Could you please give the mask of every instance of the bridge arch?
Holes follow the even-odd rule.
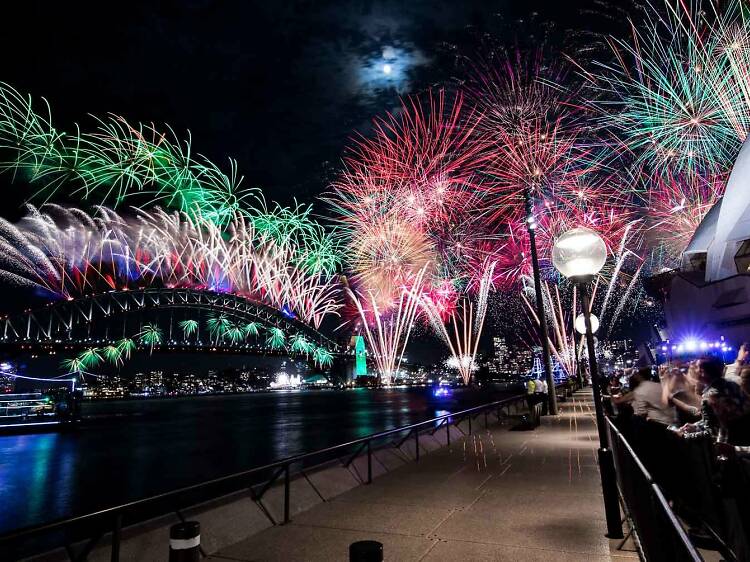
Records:
[[[281,329],[287,336],[302,335],[317,346],[326,348],[332,353],[340,353],[338,344],[314,328],[270,306],[237,295],[185,288],[147,288],[135,290],[117,290],[85,296],[76,299],[51,302],[47,306],[0,318],[0,343],[6,344],[55,345],[82,345],[88,338],[81,338],[81,329],[87,329],[90,335],[91,327],[99,323],[107,324],[113,319],[135,313],[181,309],[226,315],[247,322],[257,322],[265,326]],[[235,345],[222,341],[221,348],[235,347],[239,350],[247,349],[248,345]],[[117,340],[113,334],[105,339]],[[172,328],[170,319],[170,337]]]

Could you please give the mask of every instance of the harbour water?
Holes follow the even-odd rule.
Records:
[[[90,402],[83,405],[84,424],[75,431],[0,436],[0,532],[85,513],[241,471],[292,455],[314,450],[499,398],[502,394],[455,390],[451,396],[437,398],[424,387],[381,390],[346,390],[286,391],[251,394]]]

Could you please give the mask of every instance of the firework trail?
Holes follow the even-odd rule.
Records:
[[[436,94],[430,93],[424,100],[409,98],[403,101],[401,110],[376,120],[371,137],[356,139],[344,160],[345,166],[326,198],[334,210],[348,266],[352,273],[350,295],[383,380],[388,381],[397,368],[417,315],[423,312],[420,302],[426,294],[443,320],[453,315],[460,294],[470,287],[475,291],[482,260],[496,250],[477,212],[482,165],[488,156],[476,130],[478,113],[467,109],[460,94],[450,99],[442,90]]]
[[[472,372],[476,370],[476,356],[486,317],[488,295],[492,285],[492,280],[494,275],[495,263],[491,263],[486,267],[479,284],[479,289],[476,296],[476,305],[468,298],[461,299],[458,309],[451,313],[449,320],[452,330],[443,322],[441,310],[427,295],[422,296],[421,305],[435,331],[447,345],[451,355],[449,364],[457,369],[465,385],[470,385]]]
[[[629,300],[637,281],[640,279],[640,275],[643,265],[642,263],[633,275],[616,309],[615,310],[609,323],[608,322],[607,337],[609,335],[619,319],[619,317],[626,304]]]
[[[601,317],[604,318],[610,301],[610,297],[613,295],[620,272],[628,257],[631,256],[637,257],[638,256],[626,248],[626,244],[630,241],[631,230],[629,225],[625,231],[617,251],[614,255],[615,259],[615,265],[609,277],[609,281],[605,295],[601,307]]]
[[[571,330],[572,324],[570,315],[563,312],[562,304],[558,287],[555,286],[554,300],[550,291],[548,282],[543,281],[543,294],[545,301],[545,312],[547,316],[548,324],[552,329],[553,336],[547,336],[550,350],[557,361],[566,371],[569,375],[575,372],[575,338]],[[528,316],[538,328],[540,321],[535,307],[529,300],[524,293],[520,294],[525,305]],[[538,329],[533,332],[538,335]]]
[[[424,268],[409,280],[408,286],[402,286],[400,294],[384,309],[379,306],[381,299],[374,290],[361,290],[355,291],[347,287],[347,291],[359,314],[368,344],[371,350],[382,384],[389,384],[400,368],[400,364],[416,317],[418,312],[424,278]]]
[[[626,305],[633,302],[633,291],[641,279],[640,275],[645,263],[636,253],[629,249],[629,244],[638,242],[634,235],[637,231],[627,228],[609,264],[605,266],[597,276],[592,289],[590,312],[596,314],[600,322],[602,332],[609,336],[617,324]],[[573,284],[542,280],[545,315],[551,330],[548,340],[552,354],[568,373],[575,373],[575,358],[581,354],[576,352],[576,341],[574,323],[578,308],[577,287]],[[523,291],[521,297],[525,305],[527,316],[533,325],[539,327],[539,318],[535,307]],[[610,316],[606,314],[615,299],[618,305]],[[598,291],[605,286],[607,291]],[[528,292],[533,295],[533,288]],[[535,330],[532,335],[537,335]]]

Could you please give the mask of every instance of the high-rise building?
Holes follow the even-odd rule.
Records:
[[[505,338],[501,336],[493,336],[493,345],[494,357],[497,362],[502,364],[508,357],[508,347],[506,343]]]

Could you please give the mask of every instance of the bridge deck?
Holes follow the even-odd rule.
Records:
[[[630,541],[623,552],[615,549],[617,542],[605,538],[605,523],[596,455],[597,436],[593,420],[593,406],[590,393],[578,392],[572,401],[561,404],[561,416],[544,418],[541,428],[527,432],[512,432],[504,425],[453,441],[453,445],[439,450],[375,480],[372,485],[358,487],[296,516],[291,524],[270,528],[211,557],[215,561],[285,560],[326,561],[347,560],[349,543],[370,538],[384,543],[385,560],[541,560],[601,560],[637,558]]]

